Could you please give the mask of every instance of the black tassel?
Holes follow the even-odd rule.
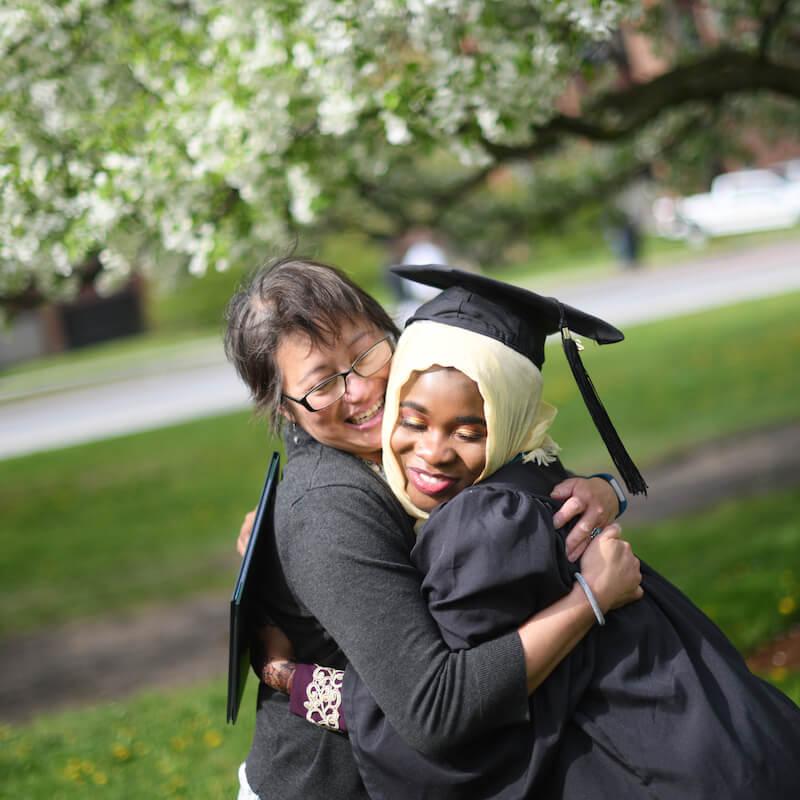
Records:
[[[594,423],[604,442],[621,477],[632,494],[647,494],[647,484],[626,449],[606,411],[581,360],[577,344],[573,339],[569,330],[562,323],[561,331],[563,347],[574,378]]]

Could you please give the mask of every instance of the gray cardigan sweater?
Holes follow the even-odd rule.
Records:
[[[409,559],[415,539],[411,522],[382,479],[359,458],[322,445],[297,428],[286,436],[287,459],[276,502],[274,551],[264,581],[264,603],[268,614],[290,635],[298,661],[345,669],[350,662],[400,736],[418,751],[434,754],[495,728],[527,719],[528,707],[523,651],[516,631],[474,648],[451,653],[429,613],[420,592],[420,577]],[[288,712],[288,697],[260,685],[255,732],[245,767],[249,784],[261,798],[352,799],[367,798],[346,736],[320,728]]]

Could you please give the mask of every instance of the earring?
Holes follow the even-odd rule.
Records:
[[[291,422],[292,428],[292,435],[294,444],[298,444],[299,441],[299,437],[297,433],[297,426],[295,422]]]

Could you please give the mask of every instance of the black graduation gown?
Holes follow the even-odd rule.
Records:
[[[426,756],[412,749],[397,735],[351,667],[346,673],[347,717],[353,751],[371,798],[403,798],[659,798],[666,800],[800,798],[800,709],[779,691],[752,674],[724,634],[675,587],[643,563],[644,599],[608,614],[606,627],[595,627],[529,698],[529,723],[497,730],[456,751]],[[505,466],[484,482],[465,491],[430,514],[411,556],[424,577],[422,587],[431,611],[451,649],[469,647],[518,627],[531,614],[548,606],[572,590],[576,567],[565,558],[564,532],[555,532],[551,521],[556,505],[547,497],[552,486],[565,476],[559,465],[544,469],[516,462]],[[403,669],[402,642],[398,642],[397,669]]]

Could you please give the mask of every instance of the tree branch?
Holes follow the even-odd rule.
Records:
[[[624,90],[605,93],[590,103],[581,118],[558,114],[542,125],[531,127],[531,143],[520,146],[506,146],[483,140],[483,144],[498,162],[538,157],[557,147],[565,135],[577,136],[596,142],[612,142],[624,139],[639,131],[664,112],[695,102],[714,104],[727,96],[758,91],[769,91],[791,98],[800,99],[800,68],[787,64],[779,64],[761,60],[757,54],[728,50],[721,50],[686,64],[682,64],[646,83],[634,85]]]
[[[638,158],[631,154],[626,157],[618,158],[612,168],[591,180],[574,183],[559,183],[557,191],[546,185],[538,190],[533,204],[515,204],[499,207],[494,217],[485,219],[489,223],[496,223],[500,218],[507,233],[503,238],[507,240],[522,233],[557,225],[574,214],[576,210],[596,202],[601,198],[607,197],[624,188],[633,180],[647,174],[653,162],[666,157],[702,124],[703,114],[690,114],[670,134],[662,143],[657,153]],[[475,212],[466,211],[467,218],[476,216]],[[446,218],[441,220],[441,227],[447,227]],[[477,212],[483,216],[486,212]]]
[[[779,0],[777,7],[772,13],[766,15],[763,22],[758,49],[758,57],[760,61],[766,61],[767,57],[767,52],[770,45],[773,34],[778,25],[788,9],[789,4],[792,0]]]
[[[765,90],[800,100],[800,68],[760,60],[756,54],[727,50],[720,50],[686,64],[682,64],[646,83],[634,85],[600,95],[587,105],[581,117],[558,114],[544,124],[530,127],[531,142],[517,147],[494,143],[482,136],[474,122],[459,133],[475,136],[494,160],[491,164],[444,188],[427,190],[426,198],[438,207],[428,224],[436,224],[446,212],[446,206],[455,203],[483,184],[488,174],[500,164],[518,160],[530,160],[544,156],[559,148],[567,137],[577,137],[600,143],[615,143],[631,137],[664,113],[692,103],[703,103],[711,108],[730,95]]]
[[[425,186],[416,191],[375,183],[353,175],[354,186],[362,198],[399,222],[401,229],[416,224],[441,225],[449,210],[485,183],[486,178],[498,165],[516,160],[529,160],[541,157],[559,148],[567,138],[576,137],[599,143],[622,142],[638,133],[664,113],[692,104],[714,108],[728,96],[759,91],[770,91],[787,97],[800,99],[800,68],[787,64],[778,64],[759,59],[759,54],[723,49],[680,65],[648,82],[601,94],[586,105],[584,113],[579,117],[558,114],[542,125],[530,127],[530,143],[518,146],[501,145],[485,139],[473,121],[459,132],[478,140],[493,158],[492,163],[443,187]],[[422,217],[410,209],[420,199],[433,209]],[[617,173],[615,184],[636,170]]]

